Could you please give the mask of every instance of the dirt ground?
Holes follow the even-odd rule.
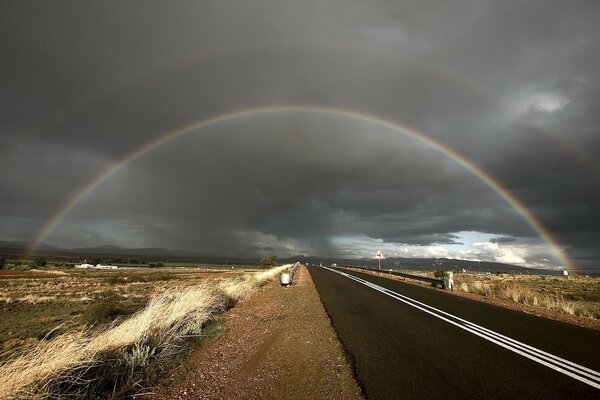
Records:
[[[198,349],[193,352],[181,370],[173,373],[171,384],[154,390],[154,394],[145,398],[160,399],[359,399],[363,396],[352,375],[352,371],[323,307],[313,282],[305,267],[300,267],[294,279],[294,284],[289,287],[281,287],[276,283],[269,284],[249,299],[239,304],[225,315],[225,333],[214,339],[204,340]]]

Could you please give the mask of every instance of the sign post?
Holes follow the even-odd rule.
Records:
[[[385,258],[380,250],[378,250],[375,256],[376,259],[378,259],[378,270],[382,269],[381,268],[381,264],[380,264],[382,259],[386,259]]]

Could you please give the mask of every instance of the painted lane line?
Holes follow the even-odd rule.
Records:
[[[467,326],[480,332],[495,338],[507,344],[512,345],[524,351],[542,358],[575,371],[592,379],[600,379],[600,373],[598,372],[570,361],[546,352],[493,331],[460,318],[431,306],[425,304],[418,301],[385,289],[387,294],[393,297],[403,297],[428,308],[455,319]]]
[[[428,305],[400,294],[384,289],[393,297],[401,297],[414,302],[429,309],[454,319],[466,326],[488,335],[509,345],[512,345],[526,352],[539,357],[557,365],[574,371],[595,380],[599,380],[600,376],[599,372],[593,370],[557,356],[523,343],[481,326]]]
[[[565,368],[575,373],[589,377],[594,381],[600,382],[600,374],[597,372],[588,368],[545,352],[497,333],[438,309],[384,288],[370,282],[354,276],[340,273],[345,276],[403,302],[420,309],[461,328],[497,344],[527,357],[527,355],[522,353],[523,350],[536,358],[535,361],[561,372],[571,376]],[[418,303],[422,306],[429,308],[447,316],[462,321],[459,323],[453,322],[445,318],[423,309],[420,307],[409,303],[411,302]],[[522,351],[518,351],[513,348],[509,348],[510,346],[506,339],[518,344]],[[542,360],[536,359],[539,358],[545,359],[554,365],[550,365]],[[502,341],[505,345],[498,343],[498,340]],[[473,329],[479,332],[473,332]],[[491,331],[494,335],[488,333]],[[533,359],[531,356],[527,358]],[[596,385],[591,385],[598,388]],[[563,365],[565,363],[570,365]]]
[[[506,337],[493,331],[491,331],[473,323],[466,324],[458,322],[459,325],[476,330],[486,336],[497,340],[509,346],[512,346],[523,351],[524,352],[542,359],[558,367],[567,369],[579,374],[600,382],[600,374],[595,371],[572,362],[542,351],[536,348]],[[395,296],[387,293],[392,297],[397,297]]]
[[[416,303],[422,306],[461,322],[473,328],[493,336],[498,339],[512,344],[523,349],[525,351],[534,352],[541,357],[544,358],[550,359],[555,362],[570,365],[580,370],[586,371],[591,378],[600,377],[600,373],[588,368],[546,352],[498,333],[446,312],[396,292],[383,288],[387,294],[395,297],[397,296]],[[378,288],[382,287],[352,275],[348,275],[349,278],[356,280],[368,286],[374,285]]]
[[[373,283],[351,275],[325,267],[322,267],[332,272],[339,274],[382,293],[404,303],[420,310],[493,343],[547,367],[587,384],[597,389],[600,389],[600,373],[570,361],[561,358],[510,338],[461,318],[380,286]]]
[[[460,328],[516,353],[573,378],[581,381],[589,385],[600,389],[600,380],[576,368],[569,366],[565,366],[555,360],[547,362],[533,354],[529,354],[519,349],[497,340],[493,337],[471,327],[456,322],[414,304],[404,299],[386,292],[388,290],[366,281],[362,282],[358,278],[353,280],[370,287],[380,292],[430,314]],[[587,379],[576,374],[581,374],[589,376],[592,380]],[[580,368],[588,369],[580,365]]]

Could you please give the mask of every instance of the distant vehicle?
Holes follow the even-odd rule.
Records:
[[[332,262],[331,267],[335,267],[333,268],[337,267],[337,263],[333,263]]]

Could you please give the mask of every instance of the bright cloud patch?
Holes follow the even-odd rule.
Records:
[[[552,249],[546,243],[522,238],[499,238],[491,234],[479,232],[459,232],[452,234],[457,237],[458,244],[412,245],[393,243],[386,243],[381,240],[363,237],[350,237],[338,238],[334,241],[336,245],[345,255],[359,257],[373,257],[376,250],[383,250],[385,257],[419,258],[440,258],[459,259],[473,261],[483,261],[503,263],[533,268],[557,268],[561,266],[554,258]],[[352,248],[352,253],[345,253]]]

